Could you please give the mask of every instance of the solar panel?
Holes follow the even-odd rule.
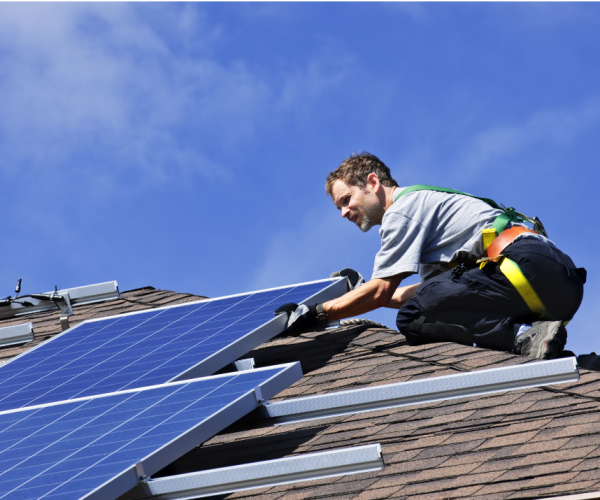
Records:
[[[118,497],[138,484],[141,470],[148,475],[153,474],[255,408],[259,399],[270,398],[303,376],[298,362],[283,365],[192,380],[21,409],[0,412],[0,498],[14,500],[69,500],[83,498],[90,500],[105,500]]]
[[[288,302],[320,302],[337,297],[346,292],[346,279],[329,279],[321,281],[162,308],[83,322],[60,335],[21,355],[0,368],[0,411],[9,409],[82,397],[209,375],[242,356],[257,346],[284,330],[285,320],[284,316],[274,317],[273,312],[278,306]]]

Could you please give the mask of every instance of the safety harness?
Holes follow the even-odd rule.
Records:
[[[488,198],[482,198],[466,193],[452,189],[427,185],[414,185],[406,188],[395,197],[394,202],[403,196],[412,192],[426,190],[442,192],[467,196],[483,201],[493,208],[501,210],[501,214],[496,217],[491,228],[481,230],[484,249],[484,256],[477,261],[481,269],[490,261],[497,262],[500,270],[511,283],[523,299],[531,311],[535,313],[540,319],[554,321],[556,320],[548,311],[539,296],[521,270],[517,263],[502,255],[502,251],[513,242],[515,238],[521,234],[528,232],[548,236],[541,221],[536,217],[532,218],[518,212],[513,208],[507,208],[503,205],[499,204]],[[508,223],[523,223],[528,222],[533,225],[533,230],[523,226],[513,226],[507,229]]]

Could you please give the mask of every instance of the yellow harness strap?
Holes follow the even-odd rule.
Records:
[[[501,271],[511,283],[523,299],[529,308],[541,318],[543,318],[548,315],[547,309],[527,279],[523,274],[517,263],[503,256],[499,259],[499,267]]]
[[[485,251],[497,236],[497,230],[494,228],[490,228],[488,229],[482,229],[482,238],[483,242],[484,250]]]
[[[482,269],[488,261],[493,261],[497,262],[501,271],[511,283],[523,299],[531,311],[538,315],[539,318],[550,321],[555,321],[555,318],[550,314],[540,298],[521,270],[518,264],[501,254],[494,258],[489,258],[485,257],[478,260],[477,262]],[[488,247],[497,235],[496,229],[482,229],[484,249]],[[563,321],[563,325],[567,325],[569,321]]]

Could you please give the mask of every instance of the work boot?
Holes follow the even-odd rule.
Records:
[[[514,350],[515,354],[526,356],[537,359],[555,359],[565,346],[567,338],[567,332],[561,321],[538,321],[533,323],[531,327],[516,337]]]

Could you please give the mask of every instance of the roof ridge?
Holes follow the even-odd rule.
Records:
[[[147,290],[158,290],[154,287],[150,286],[144,286],[146,287],[142,287],[134,289],[128,290],[121,292],[122,293],[126,293],[138,291]]]

